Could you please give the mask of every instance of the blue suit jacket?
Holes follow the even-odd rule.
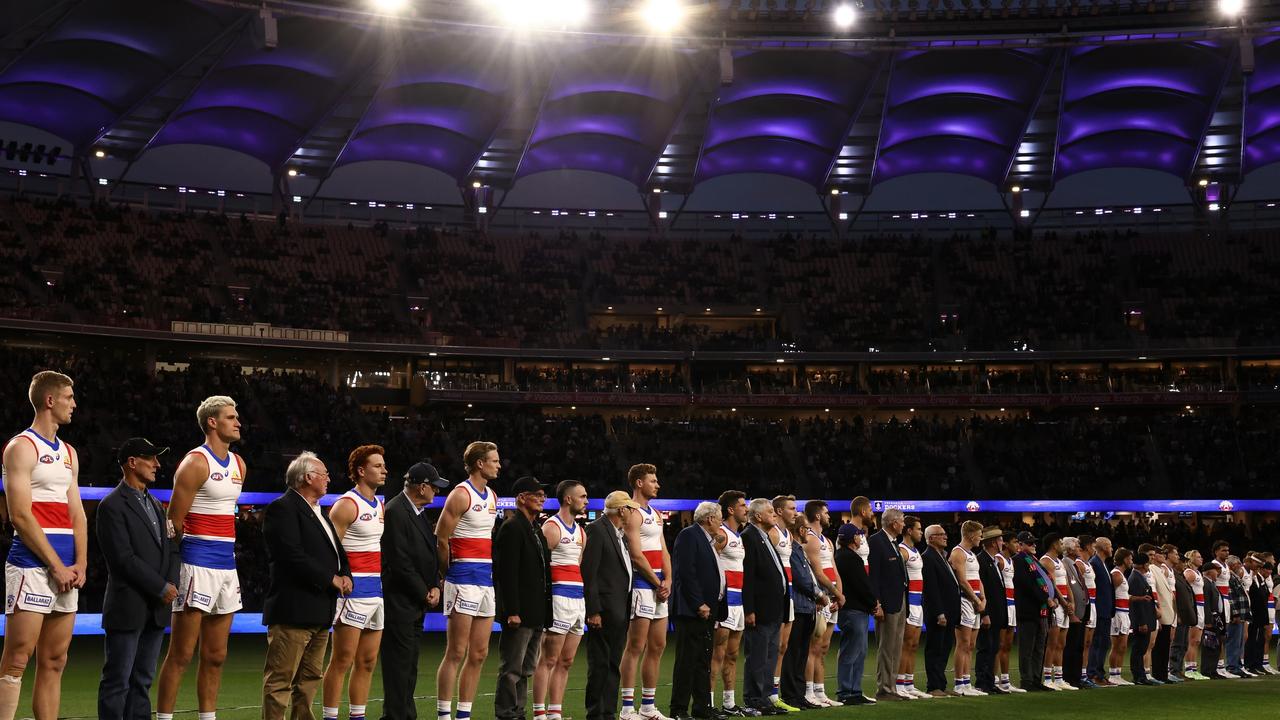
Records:
[[[727,618],[727,604],[720,598],[721,576],[715,553],[702,527],[694,524],[683,529],[677,536],[672,557],[673,582],[670,603],[670,614],[674,617],[698,618],[698,608],[704,604],[711,609],[711,618],[719,620]]]
[[[821,590],[816,584],[812,575],[810,564],[804,551],[804,546],[798,542],[793,541],[791,555],[789,561],[792,573],[793,600],[796,614],[813,614],[815,610],[815,602]]]
[[[1114,617],[1114,586],[1111,581],[1110,573],[1100,556],[1094,555],[1090,560],[1090,564],[1095,573],[1096,591],[1095,606],[1099,620],[1106,620]]]

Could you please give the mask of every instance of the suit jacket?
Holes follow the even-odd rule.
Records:
[[[1130,572],[1128,578],[1128,584],[1130,596],[1130,613],[1132,630],[1136,633],[1139,626],[1145,625],[1149,631],[1154,632],[1158,630],[1157,615],[1154,602],[1147,600],[1133,599],[1138,596],[1149,596],[1153,589],[1147,581],[1144,573],[1135,567]]]
[[[1073,606],[1073,615],[1075,619],[1083,622],[1088,620],[1089,605],[1087,592],[1082,574],[1078,571],[1074,560],[1064,557],[1065,570],[1068,581],[1068,586]]]
[[[1213,627],[1215,620],[1219,620],[1225,624],[1229,619],[1223,615],[1223,607],[1220,593],[1212,585],[1210,579],[1204,578],[1206,592],[1204,594],[1205,628],[1207,632]]]
[[[870,536],[869,542],[868,569],[871,588],[886,614],[900,613],[904,606],[907,587],[906,572],[896,540],[891,539],[883,529]]]
[[[841,581],[841,588],[846,601],[843,607],[868,614],[874,613],[877,600],[871,589],[869,578],[861,557],[846,546],[835,551],[833,560]]]
[[[406,619],[416,617],[427,610],[426,596],[430,589],[439,587],[439,572],[436,554],[437,544],[433,530],[416,512],[410,499],[402,493],[386,502],[384,517],[385,523],[381,540],[383,592],[387,615]]]
[[[1250,607],[1256,609],[1252,612],[1251,621],[1255,623],[1266,623],[1268,619],[1266,611],[1268,601],[1270,593],[1269,593],[1261,575],[1258,573],[1254,573],[1252,583],[1247,589],[1250,601]]]
[[[1003,579],[1000,569],[994,557],[984,550],[978,550],[977,555],[979,566],[979,574],[983,588],[982,592],[987,604],[981,614],[990,618],[990,628],[994,630],[1008,627],[1008,616]]]
[[[1095,607],[1100,622],[1109,621],[1114,615],[1114,587],[1110,581],[1110,571],[1101,557],[1095,554],[1089,561],[1094,571],[1096,586]]]
[[[632,580],[615,527],[606,516],[602,515],[586,527],[586,543],[581,560],[586,610],[586,615],[600,614],[606,622],[628,622]]]
[[[744,578],[742,598],[744,614],[755,613],[755,622],[760,625],[782,622],[788,616],[789,602],[786,579],[781,567],[781,563],[767,535],[756,526],[749,524],[740,534],[744,549],[744,559],[743,564]]]
[[[797,615],[815,613],[815,602],[821,593],[821,589],[815,581],[809,561],[801,543],[793,541],[791,555],[789,560],[792,570],[793,601],[795,605],[795,611]]]
[[[165,511],[153,497],[147,496],[154,508],[160,531],[159,539],[143,508],[131,491],[122,484],[110,492],[99,504],[95,518],[95,527],[99,546],[107,563],[108,575],[101,624],[104,629],[129,631],[167,625],[171,613],[170,604],[163,602],[162,595],[167,584],[178,585],[180,561],[176,545],[168,536]]]
[[[269,568],[269,587],[264,602],[263,623],[267,625],[279,624],[308,627],[331,627],[339,592],[332,584],[333,576],[351,576],[346,554],[340,543],[334,545],[337,535],[326,514],[318,518],[305,498],[295,491],[287,490],[283,495],[270,503],[266,509],[263,528],[264,542]]]
[[[545,629],[552,624],[549,551],[540,528],[536,528],[523,513],[517,510],[511,513],[498,529],[493,547],[493,571],[497,609],[497,621],[505,626],[508,616],[519,615],[522,628]]]
[[[1025,551],[1014,556],[1011,561],[1014,565],[1015,610],[1017,619],[1035,620],[1045,615],[1047,611],[1047,602],[1052,595],[1039,570],[1039,560]]]
[[[1163,568],[1153,563],[1150,567],[1152,580],[1151,584],[1158,597],[1155,606],[1159,625],[1172,625],[1176,618],[1174,613],[1172,589],[1165,574]]]
[[[1197,616],[1193,589],[1191,585],[1186,579],[1184,573],[1180,571],[1175,573],[1175,612],[1179,625],[1192,626],[1196,625],[1198,620]]]
[[[670,600],[670,614],[675,617],[698,618],[698,607],[705,604],[711,611],[711,619],[722,620],[728,617],[728,605],[719,595],[722,585],[723,574],[705,530],[697,524],[690,524],[677,535],[672,556],[673,578]]]
[[[955,628],[960,623],[960,604],[961,592],[954,572],[945,557],[933,547],[927,547],[922,551],[923,563],[922,577],[923,581],[922,604],[926,627],[935,625],[939,616],[946,616],[947,627]]]

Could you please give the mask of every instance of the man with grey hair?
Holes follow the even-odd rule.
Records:
[[[181,559],[178,587],[182,590],[173,602],[172,628],[168,650],[157,680],[156,720],[172,720],[181,681],[199,642],[200,650],[196,695],[200,720],[214,720],[232,620],[242,606],[240,585],[234,555],[237,502],[247,474],[245,461],[230,449],[232,444],[241,441],[241,425],[236,402],[228,396],[214,395],[201,402],[195,413],[205,442],[185,455],[174,474],[174,487],[168,509],[168,529],[178,541]]]
[[[672,555],[673,582],[670,597],[670,612],[675,624],[676,657],[672,681],[670,714],[672,718],[695,717],[704,718],[716,715],[711,705],[711,675],[710,671],[713,629],[717,621],[725,619],[729,613],[725,594],[726,582],[716,556],[717,530],[722,522],[722,513],[718,503],[702,502],[694,510],[694,523],[683,529],[676,538]]]
[[[781,714],[786,711],[775,708],[769,698],[772,690],[771,673],[777,662],[780,624],[787,617],[790,604],[784,570],[769,538],[769,532],[776,524],[776,513],[770,499],[758,498],[751,502],[748,509],[750,524],[740,535],[744,550],[744,573],[743,606],[746,622],[744,645],[745,656],[744,697],[747,706],[767,715]]]
[[[282,720],[287,713],[294,720],[312,717],[312,701],[323,677],[325,654],[337,599],[352,593],[353,581],[347,556],[329,519],[318,506],[328,487],[330,474],[314,453],[303,451],[288,465],[285,475],[287,491],[267,506],[262,529],[269,570],[269,586],[264,602],[263,622],[268,628],[268,643],[263,679],[263,720]]]
[[[1239,677],[1254,677],[1243,666],[1243,644],[1246,628],[1250,622],[1252,609],[1249,602],[1249,596],[1243,580],[1244,568],[1239,557],[1230,554],[1226,560],[1229,576],[1230,615],[1226,618],[1227,626],[1226,641],[1223,645],[1226,659],[1226,672]]]
[[[881,521],[882,529],[869,538],[868,574],[872,591],[879,602],[884,616],[877,621],[876,631],[878,642],[876,699],[897,699],[897,675],[905,627],[905,615],[907,584],[906,571],[898,546],[904,526],[904,514],[899,508],[891,507],[882,512]]]

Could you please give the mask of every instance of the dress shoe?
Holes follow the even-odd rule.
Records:
[[[942,698],[949,697],[948,693],[943,690],[934,690],[927,693],[932,697],[937,698]]]
[[[757,716],[778,716],[787,714],[787,711],[775,707],[771,705],[759,706],[752,708],[757,711]]]
[[[784,702],[803,711],[817,709],[821,707],[802,698],[800,699],[785,699]]]
[[[1052,690],[1044,684],[1040,683],[1040,684],[1031,685],[1023,689],[1029,692],[1049,692]]]
[[[846,701],[846,705],[873,705],[877,703],[876,700],[860,694],[855,694]]]
[[[989,687],[978,688],[985,692],[989,695],[1006,695],[1010,694],[1009,692],[999,688],[995,686],[987,686]]]
[[[892,702],[897,701],[902,701],[905,699],[894,693],[884,693],[876,692],[875,699],[877,702],[884,701]]]
[[[1147,686],[1154,686],[1157,684],[1151,680],[1147,678],[1141,678],[1134,681],[1134,685]]]

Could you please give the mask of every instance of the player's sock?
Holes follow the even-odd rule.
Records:
[[[216,720],[216,711],[211,712],[197,712],[198,720]]]
[[[339,707],[332,707],[322,706],[322,717],[326,720],[337,720],[339,712]]]
[[[156,711],[156,720],[173,720],[174,713],[163,713]]]
[[[365,720],[366,709],[366,705],[349,705],[349,720]]]
[[[780,676],[773,676],[773,687],[771,697],[772,700],[778,700],[780,696]]]
[[[546,706],[544,703],[533,703],[532,708],[534,720],[541,720],[546,717],[547,713]]]
[[[642,695],[641,712],[651,714],[656,711],[655,702],[656,692],[656,688],[642,688]]]
[[[735,690],[726,690],[722,692],[722,708],[731,708],[736,705],[735,696]]]
[[[437,700],[437,716],[438,720],[451,720],[452,709],[450,700]]]
[[[457,720],[468,720],[471,716],[472,703],[459,701],[457,704]]]
[[[635,691],[634,687],[621,688],[622,706],[622,711],[624,714],[628,712],[633,712],[636,710],[635,703]]]
[[[11,720],[15,717],[21,692],[22,676],[0,675],[0,720]]]
[[[562,716],[562,704],[551,704],[547,706],[547,716],[548,720],[561,720]]]
[[[906,685],[908,690],[914,690],[914,674],[906,674]]]

